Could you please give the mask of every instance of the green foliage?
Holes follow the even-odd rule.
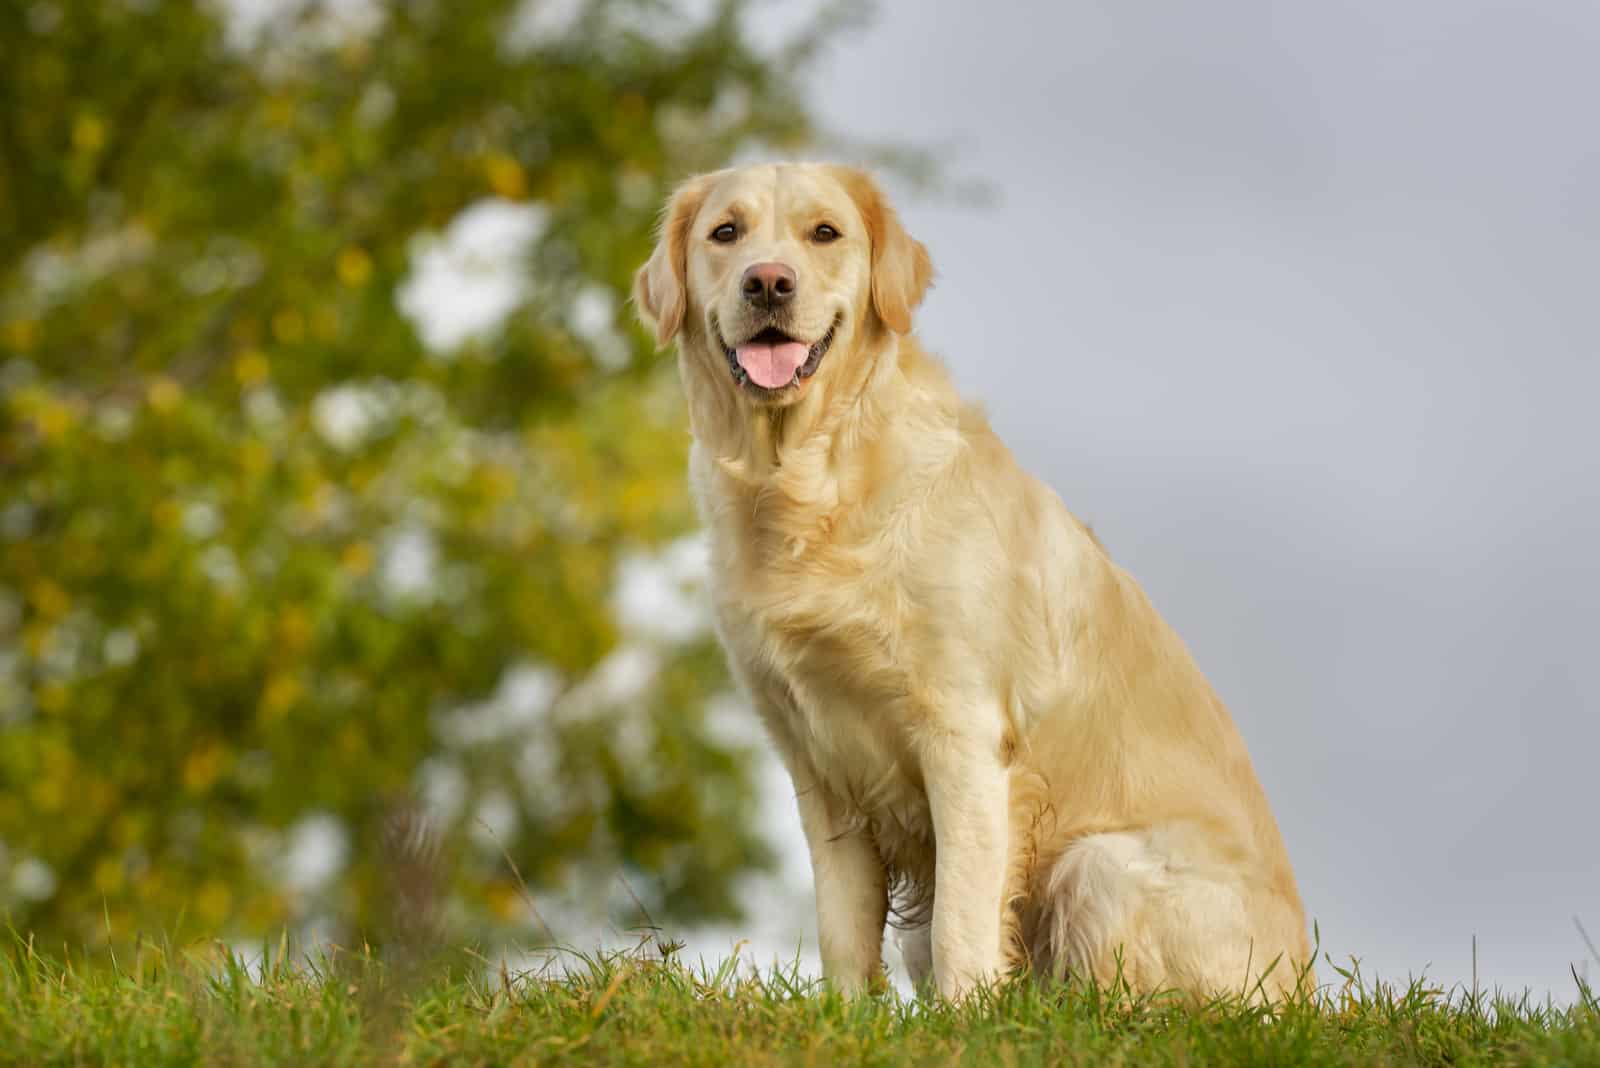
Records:
[[[30,0],[0,4],[0,903],[11,924],[53,944],[154,931],[246,934],[330,914],[379,939],[399,838],[424,768],[457,775],[466,795],[433,844],[441,913],[459,934],[527,924],[510,861],[534,887],[569,886],[581,864],[639,869],[664,917],[729,916],[733,876],[765,858],[749,827],[746,767],[707,726],[702,702],[722,677],[704,638],[666,645],[654,683],[622,710],[586,694],[582,683],[623,639],[607,605],[619,561],[692,527],[682,474],[687,437],[673,370],[628,320],[626,291],[669,183],[753,146],[795,147],[811,134],[795,82],[820,30],[765,59],[747,38],[736,3],[660,40],[642,28],[660,3],[592,2],[569,29],[513,47],[514,0],[394,0],[374,27],[331,33],[316,3],[248,48],[227,40],[214,3]],[[537,207],[529,292],[504,329],[447,353],[429,352],[395,298],[416,261],[416,240],[486,196]],[[486,700],[518,665],[554,681],[569,712],[476,740],[444,738],[453,711]],[[297,890],[274,876],[290,827],[315,812],[348,828],[349,862],[331,887]],[[484,797],[511,804],[516,830],[475,843],[473,814]],[[390,580],[389,561],[408,545],[433,561],[423,588]],[[365,413],[366,433],[341,441],[320,422],[336,401]],[[586,299],[605,321],[577,323],[572,309]]]
[[[281,957],[247,967],[235,957],[145,948],[110,968],[62,968],[17,946],[0,966],[0,1061],[19,1064],[260,1065],[466,1064],[733,1065],[1071,1064],[1476,1065],[1594,1064],[1600,1061],[1600,1005],[1585,988],[1572,1008],[1438,991],[1419,981],[1401,989],[1348,981],[1338,989],[1268,1011],[1226,998],[1204,1007],[1083,987],[1045,987],[1019,982],[960,1008],[884,997],[849,1003],[782,968],[758,977],[730,963],[692,968],[633,952],[582,962],[561,978],[496,976],[488,981],[478,960],[430,978],[401,975],[368,957],[334,954],[308,970],[287,967]]]

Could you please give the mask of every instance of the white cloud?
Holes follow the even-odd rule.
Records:
[[[551,668],[523,661],[506,668],[492,696],[480,703],[464,705],[439,718],[434,729],[445,743],[456,746],[479,745],[527,735],[543,724],[546,716],[562,688],[562,677]]]
[[[345,384],[320,391],[313,402],[311,415],[314,428],[329,444],[343,451],[354,449],[364,442],[391,413],[392,401],[370,385]]]
[[[516,804],[509,794],[501,790],[495,790],[483,795],[474,812],[474,820],[470,832],[474,842],[486,851],[497,852],[508,845],[518,826],[519,812]]]
[[[708,564],[708,548],[702,533],[677,540],[658,554],[634,553],[620,561],[613,597],[613,609],[622,628],[641,636],[669,642],[688,641],[705,634],[710,626],[710,610],[704,587]]]
[[[57,882],[54,870],[45,862],[35,857],[28,857],[19,862],[13,869],[11,881],[13,893],[26,900],[37,901],[48,899],[55,893]]]
[[[222,522],[220,514],[215,506],[206,501],[194,501],[184,508],[181,521],[185,532],[197,540],[206,540],[215,536],[221,530]]]
[[[458,816],[467,793],[467,778],[461,766],[454,761],[434,756],[424,761],[416,771],[417,790],[428,817],[437,825],[449,825]]]
[[[511,52],[518,52],[561,40],[571,32],[589,5],[587,0],[523,0],[509,21],[504,40],[504,47]]]
[[[524,259],[546,225],[546,211],[540,206],[487,197],[466,208],[449,225],[443,234],[422,234],[412,241],[412,273],[399,287],[396,298],[401,311],[410,318],[427,348],[439,355],[447,355],[470,341],[491,336],[528,296],[530,284]]]
[[[599,284],[591,283],[582,287],[573,298],[568,308],[567,319],[572,332],[584,341],[598,364],[609,369],[619,369],[627,364],[631,356],[631,350],[626,340],[616,329],[616,299],[612,290]]]
[[[273,429],[282,423],[284,416],[283,407],[275,392],[269,387],[259,386],[249,390],[244,399],[245,412],[252,425],[259,430]]]
[[[105,637],[102,644],[102,655],[108,664],[114,666],[125,666],[137,658],[140,646],[138,637],[128,628],[118,628],[109,632]]]
[[[286,886],[300,892],[312,892],[322,887],[342,869],[348,856],[348,834],[342,822],[330,813],[320,812],[303,818],[290,829],[288,844],[283,855],[281,876]]]
[[[590,678],[595,698],[610,704],[625,704],[637,700],[653,682],[661,666],[661,655],[654,649],[642,644],[625,644],[616,649],[598,664]]]
[[[426,527],[412,524],[393,530],[386,538],[380,555],[379,582],[386,595],[399,599],[423,599],[431,591],[437,567],[438,557],[437,545],[431,532]]]
[[[380,26],[385,16],[384,5],[378,0],[213,0],[223,16],[225,40],[229,47],[241,52],[256,47],[290,20],[312,11],[316,17],[308,27],[312,43],[331,46],[353,37],[368,36]]]

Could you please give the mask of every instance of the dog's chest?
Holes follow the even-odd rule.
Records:
[[[716,555],[728,565],[714,583],[720,629],[729,654],[766,708],[779,744],[791,746],[836,795],[851,801],[873,825],[882,845],[902,837],[921,840],[931,838],[926,799],[911,742],[918,720],[918,684],[908,670],[908,645],[918,640],[918,622],[905,576],[892,559],[875,558],[876,567],[865,568],[847,544],[830,546],[828,551],[785,558],[768,553],[758,558],[749,546],[721,544]]]

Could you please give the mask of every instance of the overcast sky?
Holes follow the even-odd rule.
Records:
[[[1050,482],[1147,589],[1231,707],[1274,805],[1325,948],[1399,980],[1422,969],[1443,982],[1469,981],[1476,934],[1481,982],[1569,997],[1584,950],[1572,916],[1600,936],[1600,565],[1600,439],[1595,413],[1600,382],[1600,7],[1589,0],[1270,3],[1266,0],[1025,3],[899,0],[836,47],[814,81],[815,101],[828,122],[855,135],[954,145],[953,171],[988,182],[998,202],[986,208],[902,197],[903,216],[930,248],[939,273],[919,328],[1027,467]],[[781,815],[803,877],[804,853],[786,809]],[[776,925],[799,934],[803,912]]]

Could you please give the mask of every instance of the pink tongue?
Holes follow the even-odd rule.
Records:
[[[757,385],[770,389],[787,385],[794,379],[798,370],[808,355],[808,348],[803,344],[791,341],[775,345],[755,342],[747,342],[736,347],[737,362]]]

